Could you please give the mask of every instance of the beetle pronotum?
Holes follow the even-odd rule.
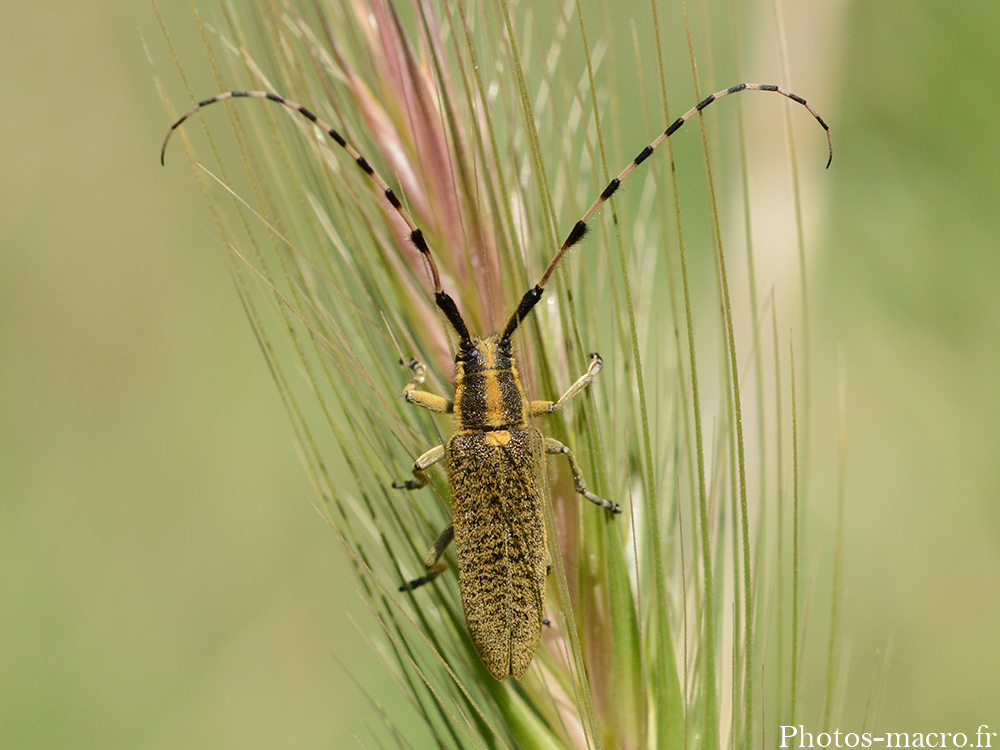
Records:
[[[619,506],[588,491],[576,458],[564,444],[542,435],[528,419],[556,411],[593,381],[603,364],[600,356],[592,354],[589,369],[556,401],[532,401],[526,396],[511,349],[511,338],[521,322],[539,302],[549,278],[568,250],[584,238],[591,218],[618,189],[623,181],[684,123],[718,99],[747,90],[775,92],[805,107],[827,132],[830,164],[833,152],[828,126],[804,98],[774,85],[742,83],[710,95],[672,123],[612,179],[571,230],[537,283],[526,292],[500,332],[481,338],[470,333],[452,297],[443,289],[435,259],[424,237],[392,189],[367,161],[339,132],[304,107],[274,93],[258,91],[228,91],[201,102],[172,125],[160,150],[162,164],[170,135],[195,112],[211,104],[235,98],[267,99],[297,112],[323,130],[360,167],[409,228],[408,240],[419,250],[428,265],[436,303],[460,340],[455,358],[454,398],[450,400],[418,389],[424,381],[424,366],[415,361],[409,363],[414,375],[402,392],[407,401],[434,412],[455,414],[456,430],[447,442],[429,449],[413,463],[414,479],[393,485],[401,489],[418,489],[427,483],[426,469],[444,459],[452,492],[453,519],[433,544],[424,562],[425,575],[401,586],[401,591],[410,591],[436,578],[447,566],[441,559],[450,542],[455,542],[462,599],[471,639],[487,668],[498,679],[523,677],[537,648],[544,616],[545,583],[548,561],[544,511],[545,453],[567,457],[578,494],[613,513],[621,512]]]

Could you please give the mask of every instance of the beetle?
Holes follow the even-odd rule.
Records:
[[[805,107],[827,133],[830,166],[833,150],[829,127],[805,99],[776,85],[741,83],[708,96],[679,118],[648,145],[605,188],[572,229],[537,283],[527,291],[501,331],[482,338],[470,332],[453,298],[442,287],[439,271],[428,243],[390,186],[343,136],[308,109],[277,94],[263,91],[228,91],[201,102],[171,125],[161,148],[161,164],[172,133],[200,109],[225,100],[243,98],[268,100],[293,110],[316,125],[348,154],[408,226],[408,240],[419,250],[429,269],[436,304],[458,337],[452,400],[419,389],[425,381],[425,367],[415,360],[409,363],[413,375],[402,392],[407,401],[430,411],[455,415],[455,433],[443,444],[426,451],[413,464],[414,479],[392,484],[398,489],[416,490],[428,484],[427,469],[444,460],[452,496],[452,521],[437,538],[424,561],[425,574],[400,586],[400,591],[411,591],[433,580],[448,567],[442,558],[450,543],[455,542],[461,597],[471,639],[489,672],[498,680],[523,677],[539,643],[544,616],[545,583],[548,570],[547,533],[544,517],[546,455],[562,455],[568,460],[577,493],[612,514],[621,513],[620,506],[589,491],[578,462],[566,445],[543,434],[528,420],[557,411],[592,382],[604,364],[598,354],[591,354],[588,370],[556,401],[532,401],[527,397],[512,350],[512,338],[521,323],[540,301],[549,278],[569,249],[583,240],[592,217],[636,168],[690,119],[719,98],[750,90],[775,92]]]
[[[438,537],[424,561],[425,575],[401,586],[400,591],[410,591],[436,578],[446,567],[441,555],[454,539],[462,601],[471,639],[488,670],[498,679],[524,676],[539,642],[544,615],[545,581],[549,566],[544,515],[545,489],[545,454],[566,456],[571,469],[576,491],[591,502],[614,513],[621,513],[620,505],[589,492],[576,457],[562,442],[543,435],[528,419],[555,411],[591,383],[604,364],[599,355],[592,354],[589,368],[558,401],[528,401],[511,348],[511,337],[521,320],[541,298],[541,286],[528,291],[502,331],[485,338],[471,336],[454,303],[440,293],[437,301],[460,337],[456,356],[453,401],[417,389],[424,380],[424,367],[413,362],[414,376],[403,392],[407,401],[435,412],[455,414],[455,432],[444,445],[435,446],[418,458],[413,465],[414,480],[393,485],[398,488],[419,489],[429,481],[425,470],[444,459],[452,494],[453,520]]]

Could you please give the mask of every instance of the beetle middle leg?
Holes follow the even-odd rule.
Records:
[[[441,559],[445,550],[452,541],[454,536],[453,524],[449,524],[441,533],[429,551],[424,561],[425,575],[410,581],[400,586],[399,591],[404,592],[413,590],[433,580],[447,568],[447,563]]]
[[[607,500],[589,491],[584,481],[582,471],[576,458],[569,448],[559,441],[550,437],[544,437],[543,441],[545,452],[549,454],[560,454],[565,456],[569,462],[573,476],[576,492],[595,504],[615,513],[621,513],[621,508],[617,503]]]
[[[392,485],[393,489],[401,489],[412,490],[419,489],[427,485],[430,481],[426,471],[427,468],[443,459],[445,455],[445,446],[442,444],[432,448],[417,458],[413,465],[412,470],[415,479],[407,480],[406,482],[394,481]]]

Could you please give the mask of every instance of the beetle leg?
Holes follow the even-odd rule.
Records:
[[[536,416],[551,413],[561,408],[571,399],[590,384],[603,367],[603,361],[598,353],[590,353],[591,362],[587,370],[556,402],[548,401],[532,401],[529,408],[531,416]]]
[[[620,513],[621,509],[618,504],[600,497],[589,491],[586,487],[578,461],[568,447],[551,437],[544,437],[544,444],[545,452],[549,454],[560,454],[565,456],[569,462],[572,472],[576,491],[590,501],[595,504],[616,513]]]
[[[396,489],[402,489],[413,490],[422,488],[429,482],[429,478],[425,470],[445,457],[445,448],[443,444],[432,448],[419,457],[414,463],[412,469],[415,478],[404,482],[394,481],[392,487]]]
[[[416,359],[411,359],[406,365],[413,373],[413,377],[403,390],[403,396],[408,402],[438,413],[452,413],[454,409],[454,403],[446,398],[417,389],[424,383],[426,376],[426,367]]]
[[[398,589],[402,592],[411,591],[433,580],[447,568],[447,563],[441,559],[445,550],[454,538],[453,524],[449,524],[441,533],[429,551],[424,562],[425,575],[404,584]]]

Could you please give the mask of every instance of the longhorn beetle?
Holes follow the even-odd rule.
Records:
[[[587,490],[577,459],[563,443],[543,435],[528,419],[554,412],[589,385],[602,368],[602,358],[592,353],[588,369],[556,402],[528,400],[512,352],[511,336],[541,298],[547,281],[567,251],[585,237],[590,219],[639,164],[692,117],[718,99],[747,90],[776,92],[805,107],[827,133],[830,165],[834,151],[828,125],[804,99],[775,85],[742,83],[709,96],[679,118],[645,148],[607,186],[571,230],[536,285],[527,291],[501,331],[483,339],[470,333],[452,297],[443,290],[435,259],[422,233],[387,183],[341,134],[304,107],[271,92],[230,91],[201,102],[171,126],[161,149],[161,164],[172,132],[200,109],[214,103],[237,98],[267,99],[299,113],[324,131],[362,169],[409,228],[409,239],[426,260],[434,290],[435,302],[458,336],[453,400],[419,390],[425,379],[425,367],[414,359],[409,365],[413,375],[403,391],[405,399],[432,412],[455,414],[455,431],[448,441],[425,452],[413,464],[414,479],[392,484],[396,489],[419,489],[428,483],[427,469],[445,459],[453,506],[452,521],[437,538],[424,561],[425,575],[399,587],[408,592],[436,578],[447,567],[442,557],[450,542],[455,541],[461,594],[471,639],[487,668],[496,679],[524,676],[539,641],[544,615],[544,598],[548,561],[544,513],[545,454],[562,455],[568,460],[578,494],[612,513],[620,513],[620,506]]]

